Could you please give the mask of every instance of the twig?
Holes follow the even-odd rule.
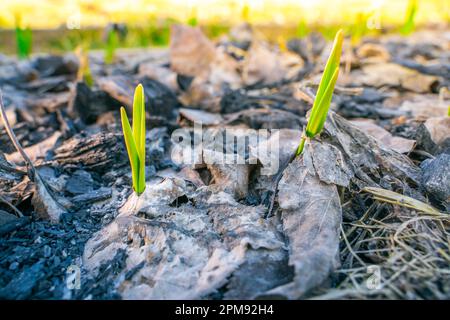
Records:
[[[0,201],[1,201],[10,207],[19,217],[23,217],[23,215],[21,211],[19,210],[11,203],[1,195],[0,196]]]
[[[39,189],[41,184],[43,189],[40,191],[45,191],[51,199],[53,201],[54,201],[56,206],[62,207],[60,203],[55,199],[52,191],[44,180],[40,176],[33,164],[31,160],[21,146],[11,127],[7,118],[2,98],[2,93],[0,89],[0,115],[2,119],[7,133],[14,145],[17,150],[21,155],[25,161],[27,165],[27,174],[31,181],[35,183],[36,187],[36,190],[39,194]]]
[[[24,159],[27,165],[27,172],[29,177],[31,181],[35,181],[36,170],[31,160],[25,152],[21,146],[17,138],[12,129],[8,120],[3,102],[2,93],[0,89],[0,115],[2,120],[4,124],[5,129],[13,144],[16,149],[21,155]]]

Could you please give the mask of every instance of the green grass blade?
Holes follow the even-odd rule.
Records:
[[[127,115],[125,110],[122,106],[120,110],[121,115],[121,119],[125,142],[127,150],[132,171],[133,188],[135,192],[139,193],[140,187],[138,183],[139,179],[139,175],[140,165],[139,157],[135,142]]]
[[[132,129],[138,151],[139,153],[145,145],[145,141],[146,140],[142,141],[142,134],[143,128],[142,123],[142,119],[146,117],[143,114],[144,108],[144,97],[143,88],[140,83],[135,90],[133,104],[133,127]]]
[[[334,73],[321,99],[315,108],[316,112],[312,113],[307,125],[306,131],[306,135],[311,138],[313,137],[322,131],[327,115],[331,102],[332,97],[334,90],[335,84],[337,80],[339,72],[339,68],[337,68]]]
[[[321,99],[335,71],[335,69],[339,67],[340,63],[340,58],[342,50],[343,34],[342,30],[339,30],[336,34],[331,53],[328,59],[322,76],[316,96],[315,102],[313,106],[313,113],[315,104],[316,106],[317,97]]]
[[[323,73],[316,96],[306,130],[307,136],[311,138],[317,134],[322,130],[329,108],[335,84],[337,80],[341,53],[342,49],[343,33],[340,29],[336,34],[332,50]]]
[[[145,141],[146,132],[145,125],[145,99],[143,87],[140,83],[136,88],[134,95],[133,108],[133,134],[136,144],[139,160],[140,160],[139,173],[137,184],[138,187],[136,191],[139,194],[143,192],[145,188]]]
[[[306,137],[312,138],[321,132],[323,128],[331,102],[334,89],[339,73],[340,58],[342,50],[343,36],[342,30],[340,30],[336,33],[332,50],[326,64],[318,89],[307,125],[305,131],[306,136],[302,136],[300,143],[296,152],[296,156],[300,155],[303,151],[306,139]]]
[[[143,89],[141,84],[139,83],[138,88],[141,92],[142,97],[140,106],[141,110],[141,114],[140,133],[141,137],[140,138],[140,148],[139,152],[140,156],[139,188],[139,192],[143,192],[145,189],[145,172],[146,142],[146,131],[145,102],[145,98]]]

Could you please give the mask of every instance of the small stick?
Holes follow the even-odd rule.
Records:
[[[1,195],[0,196],[0,201],[1,201],[10,207],[19,217],[23,217],[23,215],[21,211],[19,210],[11,203]]]
[[[28,173],[28,175],[31,181],[35,181],[36,170],[31,160],[25,152],[21,146],[19,142],[10,125],[8,118],[7,119],[5,108],[3,102],[2,93],[0,89],[0,115],[2,120],[4,124],[5,129],[13,144],[16,149],[21,155],[24,159],[27,165]]]
[[[31,160],[21,146],[11,127],[9,123],[3,103],[1,89],[0,91],[0,115],[5,127],[7,133],[13,143],[14,146],[24,159],[27,165],[27,172],[29,179],[37,185],[36,189],[40,188],[39,187],[39,182],[42,183],[42,187],[47,191],[49,195],[56,203],[56,204],[61,205],[53,198],[53,193],[46,183],[39,175]]]

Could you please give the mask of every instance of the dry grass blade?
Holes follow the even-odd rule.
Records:
[[[402,206],[422,212],[428,213],[428,214],[441,217],[442,213],[433,207],[427,204],[413,198],[406,196],[400,194],[392,191],[374,187],[365,187],[362,191],[370,193],[374,195],[374,199]]]

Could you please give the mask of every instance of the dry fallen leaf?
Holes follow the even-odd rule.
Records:
[[[400,153],[406,153],[410,152],[413,148],[415,144],[415,140],[411,140],[400,137],[393,136],[393,135],[383,128],[375,124],[373,120],[365,119],[351,120],[350,122],[366,133],[372,136],[381,142],[386,146]]]
[[[448,111],[448,104],[439,100],[436,95],[416,95],[413,99],[404,101],[400,106],[400,110],[405,111],[411,112],[413,116],[419,119],[427,119],[431,117],[437,117],[446,116]]]
[[[267,83],[273,83],[282,80],[284,76],[283,70],[279,56],[272,50],[260,43],[256,42],[251,45],[243,65],[243,77],[245,84],[250,85],[260,82]]]
[[[362,69],[363,73],[360,79],[354,79],[365,85],[376,87],[388,86],[393,87],[401,87],[408,90],[419,93],[426,93],[431,91],[438,81],[437,77],[422,74],[414,70],[403,67],[393,63],[380,63],[376,64],[365,65]]]
[[[450,139],[450,117],[446,116],[442,117],[434,117],[430,118],[425,122],[425,126],[429,132],[432,140],[433,140],[433,142],[439,145],[447,139]]]
[[[363,62],[368,63],[373,63],[386,62],[390,60],[390,55],[389,53],[383,46],[371,43],[367,43],[362,45],[361,45],[356,52],[357,57]]]
[[[174,24],[171,28],[170,53],[170,63],[172,70],[180,74],[188,76],[198,76],[205,72],[208,72],[210,66],[216,56],[216,50],[214,45],[202,32],[199,27],[192,27]]]

